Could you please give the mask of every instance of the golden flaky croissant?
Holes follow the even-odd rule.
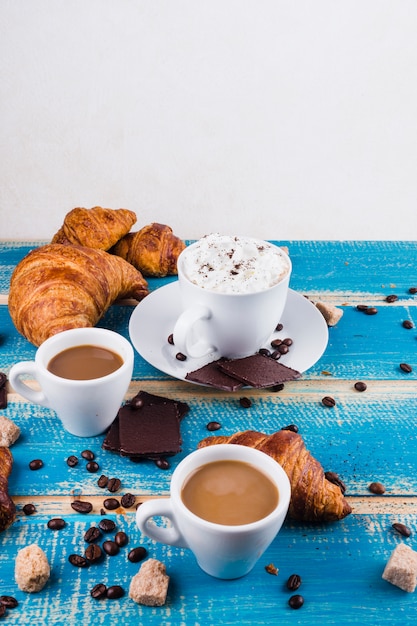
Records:
[[[206,438],[198,444],[199,448],[222,443],[238,444],[255,448],[264,452],[276,460],[283,468],[287,474],[291,485],[291,498],[288,514],[291,518],[302,521],[315,522],[323,522],[339,520],[350,514],[352,510],[345,498],[339,486],[327,480],[321,465],[310,453],[306,448],[303,439],[299,434],[289,430],[281,430],[269,435],[259,432],[249,430],[236,433],[231,436],[214,436]]]
[[[185,248],[185,244],[181,239],[174,235],[172,230],[169,226],[157,223],[151,223],[137,232],[129,233],[118,242],[111,251],[126,260],[139,270],[146,276],[162,277],[177,273],[177,259],[181,251]]]
[[[108,209],[97,206],[90,209],[82,208],[75,208],[66,215],[62,226],[52,239],[52,243],[69,244],[74,244],[104,250],[108,250],[120,239],[129,232],[131,228],[136,221],[136,213],[127,209]]]
[[[10,450],[6,447],[0,447],[0,533],[11,525],[15,518],[16,509],[14,504],[8,493],[8,478],[11,472],[13,464],[13,458]]]
[[[12,275],[8,303],[10,315],[18,331],[37,347],[50,336],[66,329],[94,326],[114,301],[124,298],[133,298],[139,301],[149,293],[147,283],[139,271],[122,259],[104,251],[73,245],[48,244],[33,250],[19,262]]]

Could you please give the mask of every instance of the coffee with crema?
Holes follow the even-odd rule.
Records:
[[[236,460],[221,460],[208,463],[194,470],[187,478],[182,488],[181,498],[186,507],[197,516],[207,521],[224,525],[239,525],[252,523],[264,518],[277,508],[279,497],[278,489],[268,476],[249,463]]]
[[[123,360],[121,356],[113,351],[103,347],[92,345],[79,345],[64,350],[52,357],[48,364],[47,369],[56,376],[73,380],[89,380],[103,377],[112,373],[120,368],[123,364]]]

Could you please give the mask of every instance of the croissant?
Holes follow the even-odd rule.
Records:
[[[11,525],[15,518],[16,509],[14,504],[8,493],[8,478],[11,472],[13,463],[13,458],[10,450],[6,447],[0,447],[0,532],[4,531],[7,527]]]
[[[177,273],[177,259],[180,253],[185,247],[185,243],[175,235],[169,226],[157,223],[151,223],[137,232],[129,233],[120,240],[114,247],[111,252],[121,257],[126,260],[139,270],[146,276],[162,277]]]
[[[269,435],[259,432],[249,430],[236,433],[231,436],[214,436],[203,439],[198,445],[199,449],[210,445],[225,443],[244,445],[261,450],[273,458],[281,465],[288,476],[291,486],[291,497],[288,515],[295,520],[311,522],[323,522],[339,520],[350,514],[352,510],[342,493],[340,487],[326,479],[321,465],[310,453],[306,448],[303,439],[299,434],[289,430],[281,430]]]
[[[123,298],[134,298],[139,301],[149,293],[147,283],[139,271],[122,259],[104,251],[72,245],[48,244],[33,250],[21,260],[14,270],[11,279],[8,304],[11,317],[18,331],[31,342],[38,346],[50,336],[64,330],[73,328],[94,326],[114,301]]]
[[[120,239],[128,232],[136,221],[136,214],[132,211],[125,209],[108,209],[97,206],[90,209],[82,208],[75,208],[68,213],[64,219],[64,223],[52,239],[52,243],[71,244],[75,244],[97,249],[108,250]]]

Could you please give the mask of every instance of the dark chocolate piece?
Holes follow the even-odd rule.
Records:
[[[136,409],[126,405],[119,410],[119,422],[120,454],[124,456],[136,457],[155,458],[162,456],[171,456],[181,451],[182,441],[180,431],[180,423],[178,410],[174,403],[146,405]]]
[[[119,419],[117,416],[110,427],[102,444],[103,449],[115,452],[119,452],[120,448],[119,427]]]
[[[271,387],[277,384],[300,378],[301,376],[300,372],[288,367],[277,361],[268,357],[258,353],[247,357],[225,361],[224,363],[219,363],[218,367],[227,374],[235,378],[245,384],[257,388],[264,388]]]
[[[139,391],[137,395],[132,398],[127,404],[134,406],[136,405],[147,406],[154,404],[175,404],[178,410],[179,419],[182,419],[189,410],[189,407],[187,403],[175,400],[170,399],[162,396],[155,395],[145,391]]]
[[[219,369],[218,365],[226,361],[226,359],[223,358],[213,361],[205,365],[198,369],[188,373],[185,378],[190,381],[211,386],[222,390],[234,392],[243,387],[243,384],[235,378],[230,376]]]

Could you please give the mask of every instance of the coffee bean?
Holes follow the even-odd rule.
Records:
[[[122,496],[121,500],[121,504],[124,508],[128,508],[132,507],[135,503],[136,499],[134,495],[130,493],[127,493]]]
[[[221,428],[221,424],[219,422],[215,421],[212,421],[208,423],[206,427],[208,431],[216,431],[220,429]]]
[[[187,359],[186,355],[180,352],[179,351],[176,355],[176,359],[180,361],[185,361]]]
[[[168,336],[167,340],[170,345],[174,345],[174,338],[172,333]]]
[[[382,483],[378,482],[372,482],[369,486],[368,488],[370,492],[375,494],[380,495],[384,494],[386,490],[385,487]]]
[[[271,353],[269,352],[271,351],[265,348],[261,348],[259,351],[259,354],[269,357]]]
[[[84,539],[87,543],[91,543],[97,540],[101,535],[101,533],[100,528],[96,527],[97,526],[93,526],[89,528],[88,528],[84,535]]]
[[[86,467],[87,471],[91,473],[95,473],[99,470],[99,466],[97,462],[93,461],[89,461],[86,465]]]
[[[280,354],[283,355],[287,354],[289,350],[289,346],[283,343],[280,345],[279,345],[277,349]]]
[[[410,329],[414,328],[414,327],[413,323],[409,320],[405,320],[402,322],[402,326],[406,329]]]
[[[398,532],[400,534],[405,537],[410,537],[412,533],[410,528],[405,525],[401,523],[392,523],[392,528]]]
[[[330,482],[338,486],[343,494],[345,494],[346,490],[346,486],[343,482],[335,472],[327,471],[325,473],[325,478]]]
[[[292,591],[293,591],[297,590],[300,586],[302,581],[301,582],[301,577],[297,574],[292,574],[288,579],[286,583],[287,588]]]
[[[335,406],[336,405],[336,401],[332,397],[328,396],[326,396],[322,398],[322,404],[327,407],[331,408]]]
[[[93,451],[87,449],[81,452],[81,456],[86,460],[91,461],[95,459],[95,455]]]
[[[97,484],[100,488],[104,488],[107,486],[108,482],[108,478],[107,476],[102,474],[99,478],[97,482]]]
[[[288,337],[281,340],[283,341],[281,342],[289,347],[293,345],[293,341],[292,338]]]
[[[291,596],[288,601],[289,606],[294,609],[298,609],[302,607],[304,603],[304,599],[302,595],[297,594],[292,596]]]
[[[90,594],[94,599],[99,599],[105,597],[107,592],[107,586],[102,583],[98,583],[91,589]]]
[[[408,291],[409,291],[410,294],[416,294],[417,292],[417,287],[410,287]]]
[[[386,302],[390,303],[394,302],[398,300],[398,296],[393,294],[391,295],[389,295],[385,298]]]
[[[7,608],[12,609],[17,607],[18,603],[17,599],[12,596],[5,595],[1,595],[3,596],[0,596],[0,605],[2,605]]]
[[[275,339],[271,341],[271,347],[275,349],[279,347],[281,345],[282,341],[281,339]]]
[[[378,313],[378,311],[376,307],[369,307],[363,312],[368,315],[374,315]]]
[[[120,479],[116,478],[110,478],[107,485],[107,489],[112,493],[113,493],[117,492],[120,488],[121,487],[121,483]]]
[[[41,469],[44,465],[43,461],[40,459],[33,459],[29,464],[29,468],[34,471],[37,470]]]
[[[363,312],[367,310],[368,309],[368,305],[366,305],[360,304],[356,306],[356,309],[359,311]]]
[[[285,426],[280,429],[283,430],[288,430],[297,433],[299,429],[298,430],[298,426],[294,424],[290,424],[290,425]]]
[[[78,463],[78,458],[74,455],[72,455],[68,457],[66,461],[68,466],[71,467],[75,467]]]
[[[117,585],[113,585],[107,589],[106,596],[109,599],[118,599],[124,596],[124,590],[121,586]]]
[[[119,547],[122,547],[128,544],[129,540],[129,539],[128,535],[124,532],[120,531],[116,533],[115,537],[115,541]]]
[[[116,542],[111,540],[108,540],[103,543],[103,550],[110,556],[114,556],[118,554],[119,552],[119,546]]]
[[[63,529],[66,525],[66,523],[64,519],[60,518],[53,518],[48,521],[47,525],[49,529],[54,530],[59,530]]]
[[[112,532],[115,530],[116,526],[115,522],[112,520],[107,518],[103,518],[98,524],[99,528],[105,533]]]
[[[359,392],[364,392],[367,388],[367,386],[365,382],[359,381],[354,384],[354,388]]]
[[[133,398],[126,403],[129,407],[130,406],[135,409],[138,409],[142,407],[144,403],[143,400],[143,398],[136,396],[133,397]]]
[[[412,366],[407,363],[400,363],[400,368],[403,372],[407,373],[411,373],[412,371]]]
[[[0,387],[0,409],[2,410],[7,408],[8,404],[7,391],[6,387]]]
[[[241,407],[246,408],[248,408],[252,406],[252,403],[250,399],[246,397],[242,397],[239,401]]]
[[[280,351],[279,350],[275,350],[270,354],[270,358],[275,359],[273,360],[278,360],[280,359],[282,355]]]
[[[90,502],[78,500],[74,500],[71,504],[72,508],[79,513],[86,514],[91,512],[93,508],[93,506]]]
[[[82,568],[86,568],[89,564],[86,558],[80,555],[76,554],[71,554],[68,558],[69,562],[74,566]]]
[[[282,323],[278,323],[275,330],[278,331],[284,330],[283,329],[283,325]]]
[[[85,556],[88,561],[92,563],[99,561],[102,558],[103,554],[101,548],[97,544],[91,543],[90,543],[86,549],[85,552]]]
[[[156,460],[155,459],[155,463],[158,468],[164,470],[166,470],[170,468],[170,464],[169,462],[166,458],[162,457]]]
[[[24,505],[22,509],[25,515],[29,516],[34,514],[36,512],[36,508],[33,503],[28,503]]]
[[[284,383],[280,383],[276,385],[273,385],[275,386],[269,388],[269,391],[278,393],[278,392],[282,391],[285,387]]]
[[[136,563],[144,559],[147,555],[147,551],[144,547],[140,546],[134,548],[129,551],[128,556],[128,560],[133,563]]]
[[[120,505],[119,500],[118,500],[115,498],[108,498],[104,500],[103,504],[104,508],[109,510],[113,510],[117,509]]]

